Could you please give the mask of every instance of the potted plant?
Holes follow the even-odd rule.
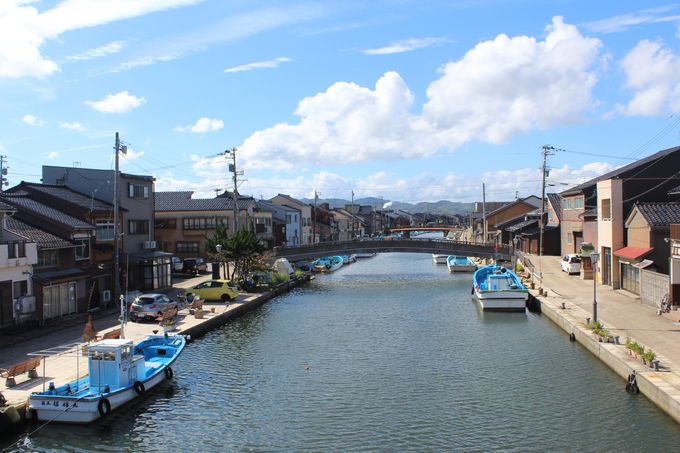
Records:
[[[655,353],[650,349],[651,350],[648,350],[642,354],[643,363],[651,367],[653,367],[653,363],[652,362],[656,357]]]

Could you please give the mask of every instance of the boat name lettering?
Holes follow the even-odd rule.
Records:
[[[60,402],[56,401],[51,402],[49,401],[41,401],[41,405],[45,406],[46,405],[52,405],[56,407],[58,407]],[[69,402],[62,402],[62,407],[71,407],[73,408],[78,407],[77,403],[70,404]]]

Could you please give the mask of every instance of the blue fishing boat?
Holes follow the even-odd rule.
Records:
[[[319,259],[315,261],[314,267],[315,271],[319,272],[328,273],[333,272],[343,266],[343,260],[341,256],[327,256]]]
[[[447,265],[449,272],[474,272],[477,268],[476,264],[467,256],[463,256],[449,255],[447,258]]]
[[[182,352],[187,341],[183,335],[151,335],[135,345],[131,339],[107,339],[87,346],[89,375],[58,387],[51,382],[48,389],[32,393],[29,398],[29,411],[36,420],[83,424],[105,417],[112,411],[132,400],[139,397],[162,381],[173,377],[172,365]],[[48,358],[50,350],[32,354]],[[79,347],[75,353],[82,353]]]
[[[504,267],[496,265],[480,267],[473,275],[473,291],[483,310],[520,311],[524,311],[528,297],[528,290],[522,283],[519,277],[508,269]]]
[[[357,257],[356,256],[355,254],[350,254],[352,255],[342,255],[341,257],[343,261],[343,264],[346,265],[356,262]]]

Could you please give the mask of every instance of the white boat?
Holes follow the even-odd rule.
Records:
[[[517,275],[504,267],[496,265],[490,265],[478,269],[473,275],[474,293],[483,310],[516,311],[524,311],[528,297],[528,291]]]
[[[434,264],[446,264],[447,262],[448,255],[438,254],[432,254],[433,265]]]
[[[51,382],[47,390],[32,393],[29,398],[29,410],[35,420],[82,424],[89,423],[106,416],[112,411],[132,400],[139,397],[162,381],[173,377],[172,365],[187,344],[184,335],[165,335],[152,335],[135,345],[131,339],[106,339],[90,345],[87,349],[89,375],[58,387]],[[75,352],[82,353],[79,347]],[[41,352],[32,354],[41,356]]]
[[[474,272],[477,268],[476,264],[468,257],[464,256],[451,255],[447,257],[447,264],[449,272],[453,273],[456,272]]]
[[[370,258],[376,256],[376,253],[356,253],[355,256],[357,259],[362,258]]]

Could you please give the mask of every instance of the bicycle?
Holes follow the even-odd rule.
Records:
[[[670,298],[668,294],[665,294],[660,304],[660,309],[659,307],[658,314],[660,315],[664,313],[668,313],[671,311],[671,307]]]

